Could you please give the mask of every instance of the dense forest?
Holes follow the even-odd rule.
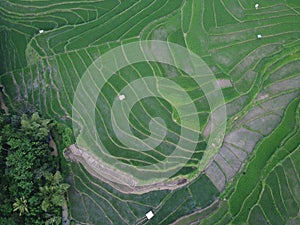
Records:
[[[49,143],[52,139],[51,132],[57,130],[57,124],[50,120],[41,118],[36,112],[31,115],[8,115],[0,114],[0,211],[0,225],[8,225],[61,224],[62,220],[61,213],[62,209],[61,207],[65,201],[64,195],[69,186],[68,184],[64,183],[63,179],[59,170],[59,162],[56,150],[50,147]]]

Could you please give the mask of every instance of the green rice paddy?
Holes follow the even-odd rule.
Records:
[[[178,145],[184,121],[189,121],[189,126],[197,135],[197,141],[192,138],[186,140],[197,147],[191,157],[171,179],[176,181],[184,178],[188,179],[186,184],[172,190],[153,190],[146,193],[124,193],[90,175],[80,163],[69,162],[69,174],[66,178],[72,185],[68,195],[70,219],[77,223],[92,224],[299,224],[300,189],[299,126],[300,59],[300,3],[296,0],[261,0],[257,2],[245,0],[177,0],[83,1],[30,1],[2,0],[0,4],[0,79],[7,106],[12,110],[24,112],[38,111],[44,116],[58,120],[72,127],[72,121],[79,126],[75,132],[80,132],[82,124],[71,116],[75,92],[84,73],[94,61],[117,46],[138,41],[158,40],[177,44],[190,50],[203,59],[213,73],[223,94],[228,118],[225,135],[221,148],[216,148],[216,152],[205,157],[209,143],[209,129],[211,122],[212,111],[207,97],[195,80],[184,71],[167,64],[149,61],[134,63],[119,70],[105,82],[96,99],[95,108],[96,131],[111,157],[127,165],[146,166],[162,161],[172,154]],[[153,128],[165,126],[165,137],[152,151],[136,151],[120,141],[111,121],[113,104],[126,86],[138,79],[149,78],[168,79],[181,87],[191,100],[197,113],[182,118],[181,111],[174,106],[183,97],[166,85],[161,91],[166,98],[153,96],[140,99],[130,110],[127,120],[132,137],[142,140],[152,137],[157,142],[161,136],[153,136]],[[145,92],[152,84],[132,90],[132,95]],[[149,222],[144,214],[152,209],[155,215]],[[195,123],[188,118],[198,118],[199,124]],[[259,8],[255,9],[254,4],[259,2]],[[164,58],[164,50],[158,53]],[[117,58],[112,64],[118,64]],[[156,126],[151,127],[152,121]]]

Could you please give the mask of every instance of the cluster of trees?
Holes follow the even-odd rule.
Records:
[[[61,207],[64,203],[64,194],[70,186],[63,182],[63,178],[58,170],[58,159],[50,153],[54,150],[49,147],[49,143],[51,136],[50,132],[55,125],[51,120],[39,118],[39,114],[35,113],[30,116],[25,115],[21,116],[11,115],[12,116],[0,115],[0,225],[8,225],[61,224]]]

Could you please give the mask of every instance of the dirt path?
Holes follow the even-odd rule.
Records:
[[[62,225],[70,225],[70,222],[68,214],[68,209],[66,199],[65,202],[63,206],[62,207]]]
[[[52,155],[57,157],[58,156],[58,152],[56,144],[52,138],[51,139],[49,142],[49,146],[54,150],[51,152],[51,156]]]
[[[4,100],[3,93],[2,91],[3,87],[4,86],[0,85],[0,100],[1,110],[2,108],[7,116],[9,113],[8,107],[6,105]]]

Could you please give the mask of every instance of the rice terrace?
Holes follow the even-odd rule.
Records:
[[[55,177],[63,183],[62,201],[54,207],[46,205],[45,200],[40,200],[47,223],[36,220],[35,224],[119,225],[124,224],[182,225],[189,224],[213,225],[217,224],[300,225],[300,0],[154,0],[54,0],[50,1],[32,0],[1,0],[0,5],[0,58],[0,94],[1,112],[0,125],[8,121],[17,125],[16,114],[21,118],[21,130],[33,122],[39,129],[48,126],[45,141],[55,161],[59,175],[49,176],[42,172],[44,165],[34,178],[46,182],[51,181],[56,188]],[[38,218],[30,207],[35,204],[32,193],[20,192],[9,200],[0,199],[0,224],[33,224],[28,218]],[[14,150],[11,138],[4,138],[8,128],[3,125],[0,132],[1,144],[0,171],[8,171],[16,166],[8,160]],[[13,186],[5,185],[9,177],[0,178],[0,190],[6,193],[13,190]],[[59,215],[56,219],[50,220],[51,210]],[[22,210],[16,207],[18,202],[29,208]],[[22,167],[25,174],[29,167]]]

